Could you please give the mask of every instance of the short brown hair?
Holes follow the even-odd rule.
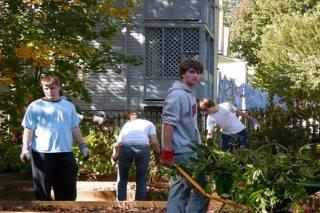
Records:
[[[186,73],[186,71],[190,69],[191,68],[192,68],[203,73],[203,67],[202,63],[196,60],[192,59],[186,59],[182,61],[179,66],[179,71],[180,79],[182,79],[182,75]]]
[[[214,101],[212,99],[206,98],[204,98],[200,100],[199,103],[199,108],[201,111],[205,111],[209,108],[214,107],[216,105]]]
[[[48,75],[43,77],[42,77],[40,81],[42,85],[47,86],[52,86],[54,85],[61,86],[61,83],[58,77],[50,75]]]
[[[137,116],[138,119],[139,115],[136,111],[134,111],[131,110],[127,112],[127,116],[126,117],[128,121],[131,119],[131,115],[135,113]]]

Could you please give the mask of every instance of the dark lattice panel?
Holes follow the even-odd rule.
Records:
[[[162,47],[162,42],[163,44],[162,37],[162,28],[151,28],[147,30],[146,31],[146,36],[145,41],[146,44],[145,48],[146,52],[146,75],[149,76],[162,76]]]
[[[178,64],[181,60],[181,43],[182,38],[181,33],[181,29],[179,28],[169,28],[164,30],[164,54],[165,52],[164,59],[164,77],[172,77],[174,78],[179,76],[177,71],[178,65],[177,67]]]
[[[199,29],[197,28],[187,28],[183,29],[183,54],[184,54],[183,56],[187,58],[198,58],[199,50]]]
[[[150,77],[158,77],[175,78],[179,77],[177,70],[180,62],[182,58],[197,58],[199,53],[199,28],[146,28],[146,75]]]

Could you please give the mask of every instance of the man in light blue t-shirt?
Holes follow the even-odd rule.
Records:
[[[55,76],[46,76],[41,79],[41,83],[44,94],[43,98],[34,101],[28,106],[21,125],[24,126],[22,151],[20,157],[22,162],[31,158],[33,180],[34,184],[35,196],[36,200],[52,200],[51,195],[51,188],[53,188],[55,200],[76,200],[77,193],[76,189],[77,173],[77,166],[73,152],[73,138],[79,146],[85,158],[89,158],[90,152],[83,140],[79,125],[79,119],[74,105],[60,96],[61,92],[60,80]]]

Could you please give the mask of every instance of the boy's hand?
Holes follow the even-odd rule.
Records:
[[[163,165],[168,167],[172,167],[174,160],[175,152],[172,150],[167,150],[163,149],[161,150],[160,163]]]
[[[111,159],[112,166],[115,166],[118,162],[118,156],[117,155],[113,155],[112,154]]]
[[[90,157],[91,152],[87,147],[85,143],[81,143],[80,145],[79,143],[79,147],[84,156],[84,161],[87,161]]]
[[[252,125],[255,130],[256,130],[260,129],[260,125],[258,121],[255,119],[252,120]]]
[[[93,117],[92,124],[97,125],[102,125],[103,124],[105,120],[104,117],[102,117],[94,115]]]
[[[27,146],[23,145],[22,150],[20,155],[20,159],[24,164],[27,158],[28,162],[31,158],[31,151],[29,146]]]

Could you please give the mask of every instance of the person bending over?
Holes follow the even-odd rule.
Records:
[[[248,148],[248,140],[247,131],[245,126],[240,120],[237,116],[250,120],[255,128],[258,128],[259,125],[256,119],[245,113],[239,110],[233,105],[228,102],[226,102],[216,105],[214,101],[208,98],[204,98],[199,101],[199,109],[207,114],[207,118],[206,122],[207,126],[207,134],[206,139],[213,138],[214,130],[215,126],[221,128],[222,134],[220,140],[220,144],[221,150],[226,151],[231,151],[235,148]]]

